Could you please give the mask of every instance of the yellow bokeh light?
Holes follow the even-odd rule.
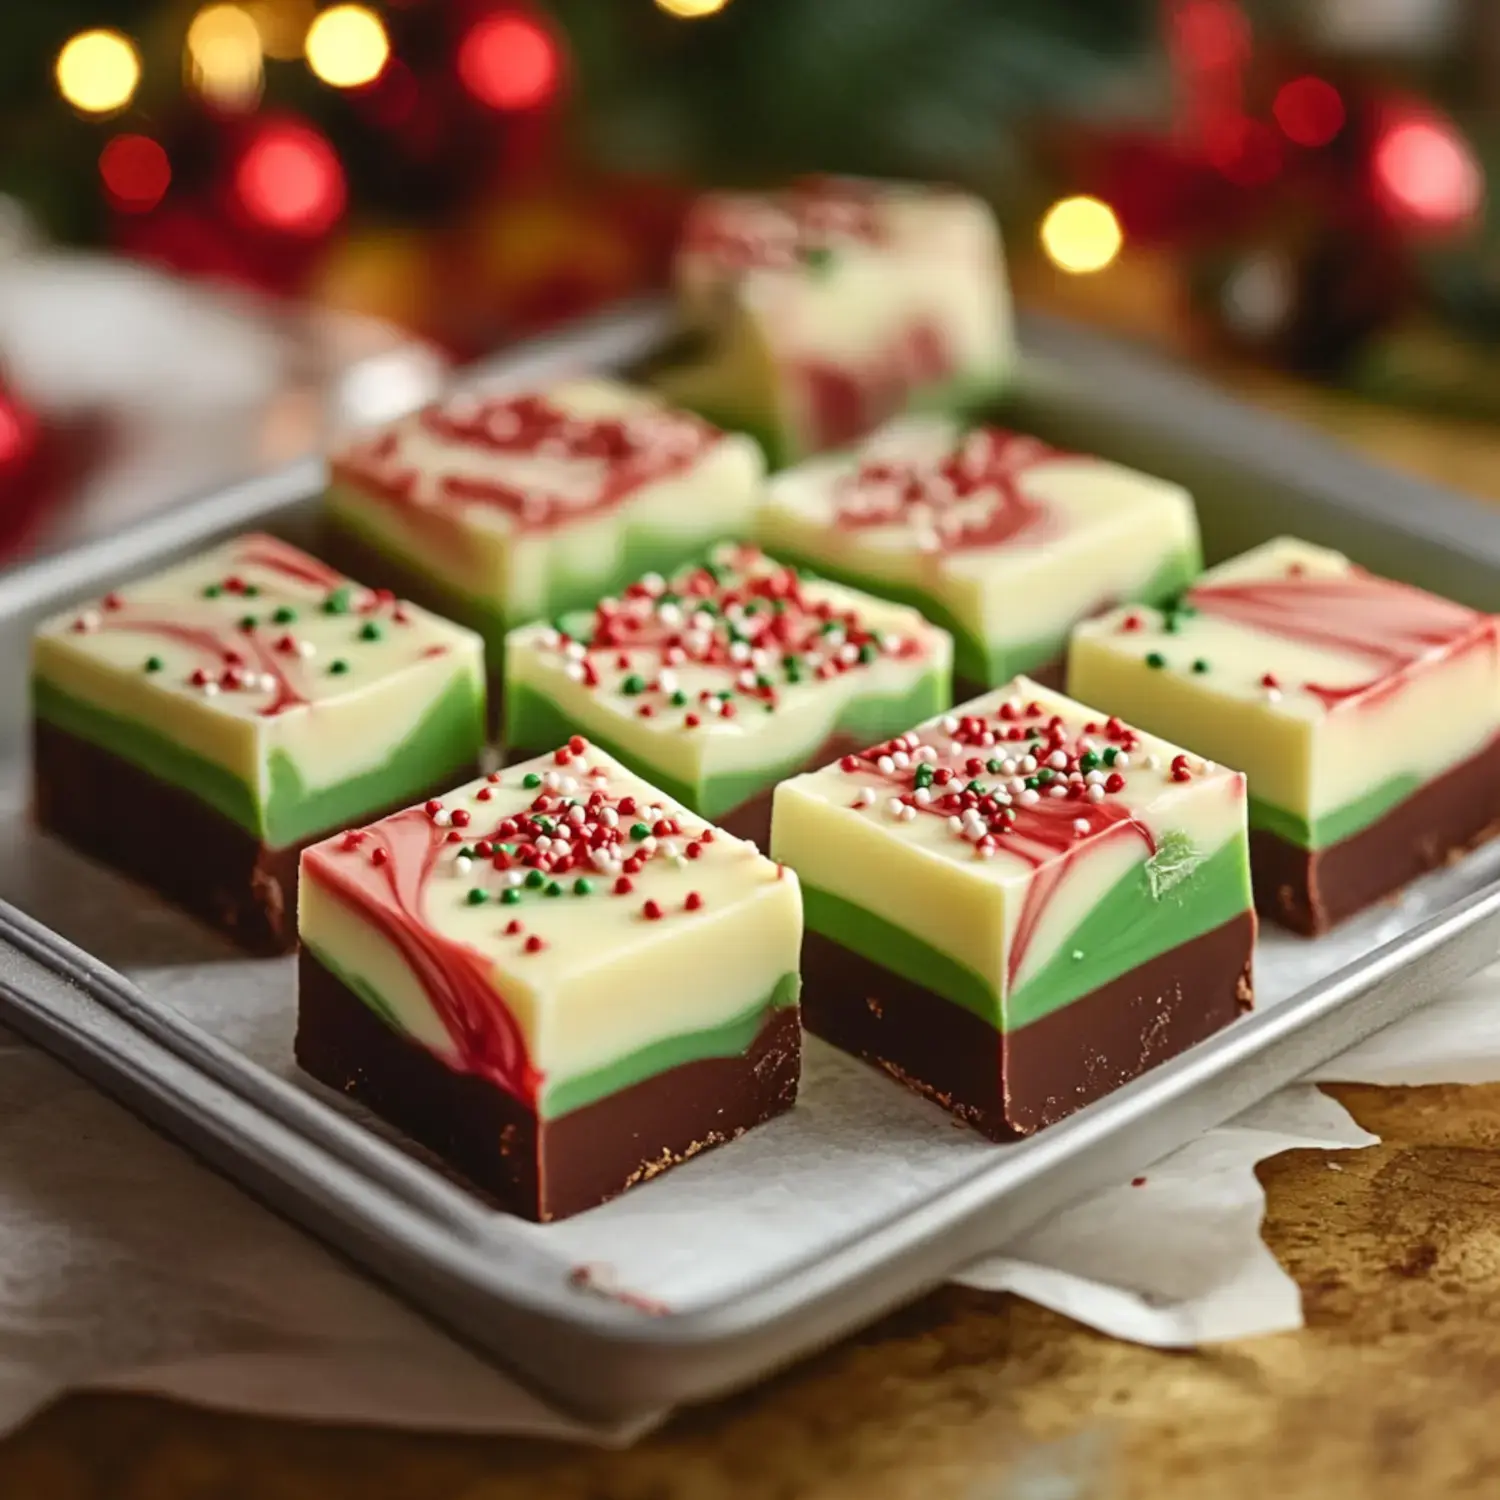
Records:
[[[1123,244],[1123,232],[1114,211],[1098,198],[1081,195],[1060,200],[1049,209],[1041,224],[1040,235],[1043,247],[1050,260],[1061,269],[1072,274],[1086,274],[1102,270],[1116,258]]]
[[[259,98],[263,83],[263,56],[259,29],[247,11],[234,4],[213,4],[199,11],[189,27],[186,39],[186,61],[190,82],[203,97],[225,108],[250,108]]]
[[[724,9],[729,0],[656,0],[657,6],[666,13],[682,19],[694,19],[712,15]]]
[[[389,39],[381,19],[363,5],[339,4],[318,14],[306,35],[305,50],[308,66],[320,80],[335,87],[350,88],[370,83],[382,73],[390,53]]]
[[[316,8],[312,0],[248,0],[244,7],[256,24],[265,56],[285,62],[303,57],[305,37],[314,17]]]
[[[61,49],[56,60],[55,75],[58,88],[64,99],[76,109],[88,114],[106,114],[124,108],[132,98],[141,79],[141,62],[135,47],[126,37],[115,31],[96,29],[75,35]]]

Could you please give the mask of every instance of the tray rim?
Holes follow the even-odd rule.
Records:
[[[552,1329],[565,1324],[577,1337],[562,1348],[570,1359],[586,1348],[612,1361],[593,1391],[584,1389],[556,1359],[520,1359],[524,1374],[568,1406],[616,1416],[716,1394],[809,1351],[938,1283],[970,1257],[970,1246],[1011,1201],[1030,1189],[1035,1211],[1009,1224],[1015,1233],[1090,1187],[1086,1182],[1047,1196],[1046,1179],[1085,1157],[1112,1179],[1122,1150],[1157,1153],[1232,1115],[1319,1060],[1421,1003],[1410,982],[1492,954],[1500,929],[1499,879],[1316,984],[1183,1055],[867,1230],[706,1305],[657,1317],[559,1280],[556,1257],[519,1236],[501,1267],[495,1214],[298,1086],[276,1077],[20,913],[0,902],[0,937],[103,1007],[161,1054],[133,1084],[191,1077],[206,1081],[291,1135],[305,1158],[303,1192],[343,1180],[339,1202],[405,1245],[456,1288]],[[1492,564],[1500,588],[1500,527],[1480,502],[1371,465],[1285,419],[1260,413],[1161,362],[1052,319],[1030,317],[1022,327],[1060,369],[1087,362],[1106,386],[1145,359],[1155,378],[1182,386],[1190,421],[1207,406],[1221,426],[1227,413],[1239,422],[1234,448],[1273,476],[1290,464],[1300,489],[1327,470],[1333,492],[1328,501]],[[163,510],[108,537],[0,572],[0,614],[20,615],[310,498],[323,487],[324,465],[315,457]],[[646,351],[667,326],[663,303],[655,299],[620,309],[465,372],[464,380],[488,386],[620,363]],[[78,1065],[89,1033],[75,1034],[8,982],[0,984],[0,1016]],[[171,1109],[171,1090],[157,1102],[172,1131],[243,1183],[249,1166],[243,1154],[224,1164],[228,1142],[209,1142],[202,1121]],[[83,1070],[115,1093],[132,1081],[104,1053]],[[450,1297],[403,1282],[400,1289],[451,1326]],[[1145,1130],[1175,1106],[1194,1108],[1192,1128],[1180,1133]],[[283,1092],[324,1122],[307,1134],[288,1121]],[[479,1332],[478,1343],[508,1364],[517,1350]],[[1289,1045],[1341,1021],[1307,1056]],[[919,1268],[911,1263],[938,1240],[951,1249]],[[306,1225],[310,1205],[275,1203]],[[1353,1002],[1368,994],[1384,1000],[1355,1017]],[[1258,1071],[1257,1080],[1234,1091],[1225,1080]],[[1033,369],[1044,387],[1051,367],[1044,352]],[[1136,1128],[1141,1139],[1121,1144],[1121,1126]],[[1218,1101],[1199,1098],[1218,1084]]]

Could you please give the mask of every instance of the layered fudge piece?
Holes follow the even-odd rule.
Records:
[[[594,609],[513,632],[507,645],[506,716],[508,745],[528,754],[581,731],[695,811],[763,844],[769,828],[771,793],[779,779],[904,729],[951,703],[951,643],[945,632],[928,624],[917,612],[829,582],[808,580],[750,546],[725,543],[704,562],[665,579],[652,574]]]
[[[1022,678],[943,717],[777,788],[771,848],[801,877],[807,925],[804,1014],[809,1030],[880,1067],[996,1140],[1026,1134],[1063,1117],[1223,1027],[1249,1006],[1255,921],[1248,875],[1245,780]]]
[[[334,455],[327,504],[340,558],[362,573],[479,630],[499,671],[505,632],[515,626],[593,603],[651,569],[670,569],[700,554],[713,541],[746,534],[759,492],[764,462],[750,439],[722,432],[690,413],[668,408],[652,395],[607,381],[578,381],[508,397],[461,394],[354,439]]]
[[[757,520],[758,538],[774,555],[858,587],[913,605],[953,634],[960,693],[982,691],[1022,672],[1059,675],[1070,629],[1079,620],[1119,602],[1173,598],[1199,570],[1200,548],[1195,512],[1188,494],[1175,485],[1097,458],[1055,450],[1035,438],[987,426],[966,431],[951,420],[928,416],[892,422],[857,449],[808,462],[773,478]]]
[[[1005,388],[1015,360],[1009,294],[1000,239],[991,213],[980,200],[953,190],[850,179],[818,178],[769,195],[727,193],[704,196],[690,212],[674,267],[683,318],[699,332],[703,353],[662,374],[663,389],[723,425],[753,433],[777,465],[847,443],[907,409],[972,410],[988,404]]]
[[[1207,572],[1174,609],[1123,609],[1079,627],[1069,653],[1069,686],[1075,694],[1242,768],[1249,778],[1251,843],[1259,909],[1301,933],[1318,934],[1486,837],[1500,824],[1500,657],[1495,619],[1406,585],[1372,575],[1335,552],[1280,538]]]
[[[512,1211],[538,1221],[559,1218],[593,1206],[792,1107],[800,1078],[799,965],[802,918],[798,880],[745,843],[703,822],[577,736],[557,750],[313,847],[303,857],[297,1060],[311,1075],[359,1100],[442,1157]]]
[[[476,770],[484,736],[485,696],[481,641],[471,632],[359,584],[270,535],[246,535],[47,622],[35,636],[32,667],[35,809],[42,826],[142,881],[257,951],[278,951],[295,945],[295,889],[299,850],[327,832],[409,802]]]

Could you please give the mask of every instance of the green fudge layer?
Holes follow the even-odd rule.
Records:
[[[478,685],[466,676],[456,678],[380,766],[318,791],[306,787],[294,762],[282,751],[273,752],[268,769],[268,791],[263,802],[251,786],[221,766],[183,748],[160,728],[92,706],[38,676],[31,681],[35,717],[188,792],[271,848],[286,848],[413,798],[452,772],[456,779],[470,771],[484,742],[484,699]]]
[[[1020,675],[1031,675],[1064,657],[1071,625],[1059,633],[1020,642],[997,644],[984,640],[959,621],[939,598],[923,589],[882,579],[780,546],[774,552],[777,560],[799,568],[811,577],[822,577],[919,610],[930,622],[948,631],[954,642],[954,675],[962,681],[988,688]],[[1202,561],[1196,553],[1179,553],[1166,560],[1139,591],[1119,603],[1160,605],[1178,596],[1200,574]]]
[[[787,973],[777,982],[770,995],[731,1019],[707,1029],[660,1038],[597,1069],[550,1085],[543,1079],[537,1106],[538,1118],[555,1119],[683,1065],[694,1061],[741,1056],[749,1050],[771,1013],[798,1005],[801,981],[798,973]],[[394,1010],[370,984],[346,971],[311,943],[307,948],[324,968],[354,993],[392,1029],[406,1037]]]
[[[506,685],[504,701],[507,745],[519,754],[541,753],[565,742],[574,733],[585,732],[589,740],[678,802],[713,822],[798,772],[808,769],[805,754],[788,763],[774,763],[753,769],[710,776],[695,786],[667,773],[591,726],[585,731],[564,716],[550,700],[526,684]],[[862,745],[878,743],[947,710],[951,702],[951,685],[948,673],[936,670],[925,674],[905,696],[871,695],[850,701],[836,723],[833,733],[848,736]]]
[[[1004,1000],[989,982],[922,938],[850,902],[803,882],[802,890],[807,927],[981,1018],[1001,1033],[1012,1032],[1041,1019],[1162,954],[1219,928],[1252,908],[1248,852],[1243,839],[1235,838],[1188,873],[1172,879],[1172,845],[1122,876],[1059,946],[1055,957]]]

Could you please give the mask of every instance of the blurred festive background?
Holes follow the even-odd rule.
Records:
[[[702,184],[779,181],[798,171],[829,170],[961,181],[986,193],[1002,215],[1021,294],[1206,357],[1256,361],[1373,400],[1490,419],[1500,401],[1500,228],[1487,210],[1486,179],[1499,142],[1500,10],[1491,0],[718,0],[400,0],[322,5],[316,0],[49,0],[8,6],[0,20],[0,351],[12,374],[0,388],[0,547],[15,528],[4,521],[89,462],[104,400],[60,399],[32,374],[56,325],[40,309],[79,305],[76,281],[56,282],[61,247],[84,247],[170,271],[290,338],[312,387],[371,348],[370,328],[395,325],[460,359],[660,282],[682,206]],[[278,365],[281,446],[295,450],[311,429],[285,420],[285,356]],[[96,343],[122,336],[109,307],[83,322]],[[198,383],[187,357],[161,369],[164,389]],[[34,294],[43,266],[54,302]]]

